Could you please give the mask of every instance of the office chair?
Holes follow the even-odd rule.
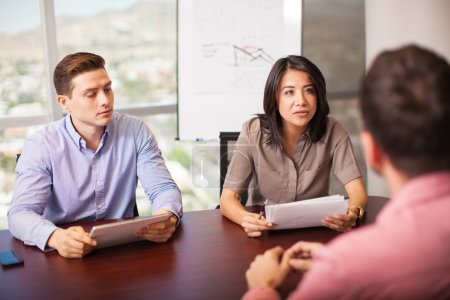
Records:
[[[221,195],[229,163],[230,163],[232,156],[234,152],[234,148],[233,147],[239,136],[240,132],[220,132],[219,136],[220,142],[220,195]],[[244,206],[246,205],[248,198],[248,191],[244,191],[241,195],[240,203]],[[216,208],[220,208],[219,204]]]
[[[134,217],[138,217],[139,215],[137,204],[135,201],[135,203],[133,213]],[[16,155],[16,163],[17,163],[19,159],[21,154],[19,153],[17,154]]]

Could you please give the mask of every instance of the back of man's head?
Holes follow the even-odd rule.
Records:
[[[74,77],[83,73],[96,70],[105,67],[105,60],[100,56],[92,53],[82,52],[66,55],[57,65],[54,71],[53,78],[55,88],[58,95],[65,95],[71,97],[73,89],[71,82]]]
[[[450,67],[447,61],[431,51],[414,45],[410,45],[396,50],[383,52],[375,59],[362,83],[360,99],[361,110],[365,129],[371,133],[377,144],[390,159],[391,163],[399,170],[412,177],[431,172],[438,171],[450,170]]]

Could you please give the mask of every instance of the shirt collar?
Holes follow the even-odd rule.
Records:
[[[82,143],[83,139],[82,138],[75,129],[72,123],[71,119],[71,115],[72,114],[68,113],[65,118],[65,127],[70,137],[77,146],[79,150],[81,150],[83,146]]]
[[[82,148],[86,148],[86,144],[85,140],[81,137],[74,127],[72,122],[70,113],[68,113],[65,118],[65,127],[70,137],[77,146],[80,151]],[[107,126],[103,135],[101,144],[102,143],[103,144],[106,140],[113,130],[113,123],[115,122],[110,122]]]
[[[113,124],[115,122],[111,121],[106,127],[105,131],[102,138],[102,145],[105,141],[106,142],[107,139],[112,132],[114,127]],[[113,119],[114,121],[114,116]]]
[[[112,133],[114,126],[114,121],[116,118],[116,113],[113,113],[113,119],[106,127],[105,132],[106,136],[107,136]]]
[[[310,138],[310,134],[309,129],[301,135],[299,139],[299,141],[306,140],[304,141],[308,141]]]

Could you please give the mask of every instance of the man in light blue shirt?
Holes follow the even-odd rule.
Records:
[[[61,256],[69,258],[82,257],[97,245],[79,225],[63,229],[54,225],[85,220],[93,220],[132,217],[136,198],[136,188],[138,178],[152,203],[153,214],[172,213],[173,217],[166,222],[154,224],[140,230],[138,234],[148,240],[156,242],[165,242],[172,236],[182,215],[181,195],[169,172],[153,135],[145,123],[128,115],[113,112],[114,96],[111,86],[111,81],[106,71],[104,59],[98,55],[80,52],[66,56],[56,67],[54,73],[54,84],[58,95],[57,99],[59,103],[68,113],[63,119],[49,124],[26,140],[23,151],[16,167],[16,180],[14,194],[8,215],[9,229],[16,238],[23,240],[25,244],[38,246],[41,250],[56,249]]]

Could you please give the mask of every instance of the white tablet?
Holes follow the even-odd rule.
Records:
[[[128,220],[116,222],[108,224],[94,226],[91,230],[89,236],[98,242],[96,248],[102,248],[116,245],[138,241],[143,239],[135,235],[139,229],[144,227],[150,224],[156,223],[167,220],[172,216],[169,213],[147,217],[140,217]]]

